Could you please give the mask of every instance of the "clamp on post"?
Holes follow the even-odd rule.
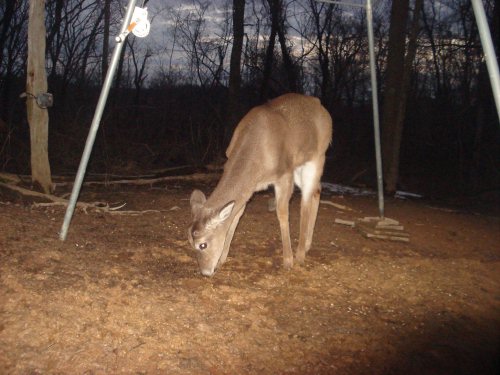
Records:
[[[132,17],[130,25],[126,29],[126,30],[116,37],[115,40],[118,44],[119,43],[123,42],[129,33],[132,32],[135,36],[140,37],[145,37],[149,34],[150,28],[150,23],[147,17],[148,13],[147,8],[135,7]]]

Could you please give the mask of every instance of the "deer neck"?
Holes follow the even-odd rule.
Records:
[[[207,201],[207,207],[218,208],[231,201],[235,201],[235,212],[237,212],[240,207],[244,206],[251,197],[256,189],[255,171],[252,175],[253,171],[248,168],[238,168],[232,163],[229,162],[225,165],[223,174],[218,184]]]

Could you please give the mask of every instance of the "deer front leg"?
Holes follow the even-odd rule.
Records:
[[[225,239],[223,252],[219,262],[221,266],[226,260],[234,233],[241,217],[245,209],[246,205],[243,205],[240,209],[236,214],[229,228]]]
[[[283,250],[283,262],[285,270],[293,267],[293,255],[291,245],[289,226],[289,201],[293,191],[293,179],[292,175],[283,176],[274,186],[276,201],[276,210],[279,222],[281,234]]]

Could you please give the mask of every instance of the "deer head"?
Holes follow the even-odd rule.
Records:
[[[188,238],[190,243],[195,250],[201,273],[206,276],[212,276],[216,270],[221,260],[224,251],[225,239],[231,223],[230,218],[234,208],[235,202],[231,201],[221,207],[214,209],[205,207],[206,199],[205,195],[199,190],[194,190],[190,198],[190,202],[193,219],[193,223],[189,229],[188,234]]]

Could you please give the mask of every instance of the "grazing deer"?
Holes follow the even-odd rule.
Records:
[[[188,232],[189,241],[195,250],[201,273],[206,276],[212,276],[217,268],[225,262],[233,235],[247,203],[254,192],[265,189],[270,185],[274,185],[277,215],[279,220],[283,248],[284,268],[289,270],[293,265],[293,257],[289,229],[289,201],[293,192],[294,182],[301,190],[300,233],[296,259],[301,265],[304,261],[306,252],[310,250],[320,197],[320,179],[322,175],[326,151],[332,139],[332,121],[330,115],[317,98],[296,94],[286,94],[253,109],[241,120],[236,129],[226,153],[227,159],[221,179],[208,200],[199,189],[192,192],[190,200],[193,222]]]

